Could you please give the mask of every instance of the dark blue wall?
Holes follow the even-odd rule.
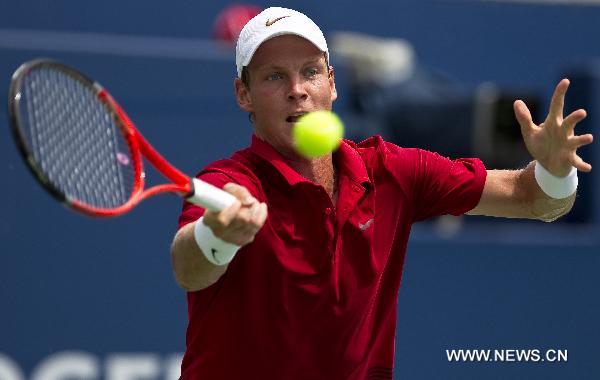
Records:
[[[530,379],[599,378],[600,303],[599,298],[600,244],[599,225],[524,223],[455,218],[416,226],[411,242],[400,294],[396,376],[405,379]],[[45,194],[25,169],[6,126],[0,132],[0,367],[6,368],[9,357],[28,379],[47,357],[67,350],[92,355],[95,378],[115,379],[115,357],[134,363],[132,352],[146,359],[147,379],[169,378],[172,355],[183,352],[186,317],[185,296],[174,284],[170,267],[169,248],[181,202],[175,197],[161,197],[145,203],[129,215],[113,220],[96,220],[69,213]],[[2,31],[29,29],[187,38],[209,38],[214,18],[225,2],[154,2],[8,1],[0,0],[0,89],[7,89],[10,74],[21,62],[41,55],[67,61],[100,81],[120,100],[148,139],[176,165],[191,174],[208,162],[228,155],[248,142],[251,129],[244,114],[237,110],[232,94],[233,60],[150,58],[8,47],[11,41],[2,40]],[[326,31],[347,30],[407,38],[414,44],[421,64],[444,72],[468,87],[490,80],[507,87],[534,89],[548,99],[552,87],[566,71],[600,56],[599,33],[600,7],[502,4],[496,2],[436,1],[377,2],[289,1],[284,5],[308,12]],[[567,363],[448,363],[444,350],[463,348],[492,349],[567,349],[569,354]],[[341,75],[339,108],[344,111],[344,79]],[[0,120],[6,120],[5,109],[0,106]],[[150,172],[150,183],[161,180]]]

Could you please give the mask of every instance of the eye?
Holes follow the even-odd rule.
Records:
[[[273,81],[277,80],[282,79],[282,75],[279,73],[272,73],[268,75],[267,78],[268,81]]]
[[[319,70],[318,69],[313,67],[314,68],[307,68],[305,71],[305,75],[308,77],[312,77],[316,76],[319,72]]]

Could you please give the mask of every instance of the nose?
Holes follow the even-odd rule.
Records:
[[[306,90],[305,83],[300,76],[293,76],[289,78],[289,83],[288,100],[292,101],[303,100],[307,99],[308,95]]]

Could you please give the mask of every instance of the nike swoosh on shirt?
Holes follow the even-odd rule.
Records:
[[[375,218],[371,218],[363,224],[364,223],[359,223],[358,225],[360,230],[363,231],[364,231],[373,223],[374,219]]]
[[[272,25],[276,22],[282,19],[291,16],[282,16],[270,21],[272,20],[267,20],[265,24],[265,26],[269,27],[270,26]]]

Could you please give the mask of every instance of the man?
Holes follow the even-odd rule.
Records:
[[[479,159],[450,160],[420,149],[403,149],[375,137],[357,145],[345,140],[336,153],[310,160],[295,152],[290,130],[301,113],[331,108],[337,96],[333,69],[328,63],[328,47],[320,29],[304,15],[289,9],[269,8],[248,22],[240,34],[236,51],[238,78],[234,80],[237,103],[253,120],[254,134],[251,146],[228,159],[211,163],[198,177],[232,193],[239,201],[217,214],[185,203],[171,251],[176,280],[188,293],[189,324],[187,334],[187,348],[182,367],[182,379],[392,379],[397,296],[411,223],[441,214],[469,214],[553,220],[569,211],[574,201],[577,175],[575,170],[588,171],[592,168],[575,154],[578,147],[592,142],[592,135],[574,136],[573,129],[587,114],[579,109],[563,119],[563,101],[569,82],[562,79],[555,91],[548,116],[543,124],[535,125],[524,102],[516,101],[514,107],[526,144],[535,160],[523,170],[486,171]]]

